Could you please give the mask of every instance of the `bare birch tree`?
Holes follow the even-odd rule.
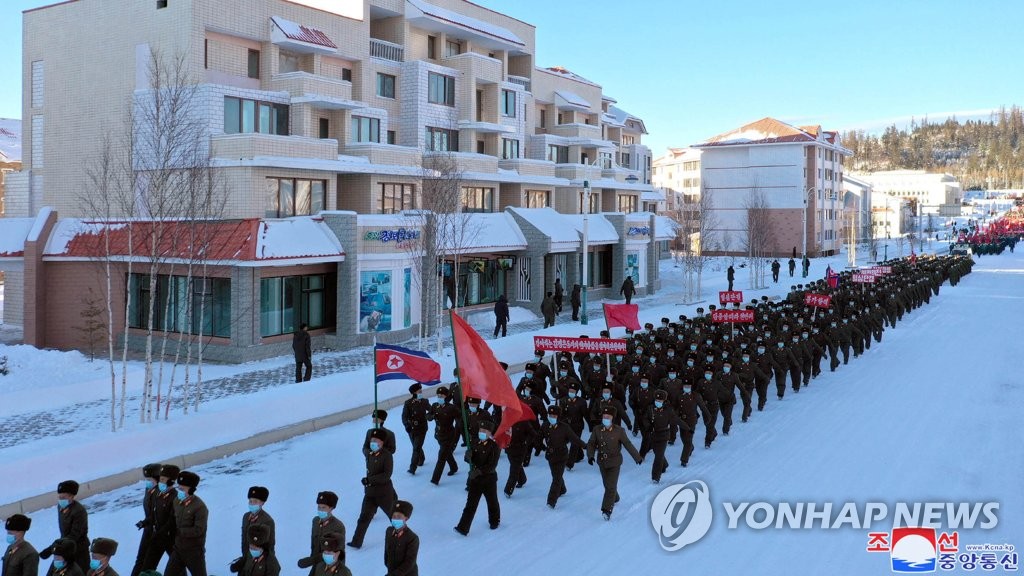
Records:
[[[746,255],[750,276],[750,285],[752,289],[762,289],[767,287],[768,272],[773,255],[772,250],[775,244],[774,231],[772,225],[770,208],[764,193],[759,187],[755,186],[744,200],[743,205],[745,216],[741,246]]]

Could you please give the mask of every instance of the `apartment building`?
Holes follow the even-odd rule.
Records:
[[[772,232],[766,240],[768,252],[777,256],[801,254],[806,240],[806,253],[811,257],[832,255],[838,252],[842,244],[843,208],[842,183],[844,159],[852,153],[842,146],[837,132],[824,130],[819,126],[793,126],[773,118],[768,117],[715,136],[693,146],[700,151],[702,193],[710,195],[715,223],[712,238],[702,240],[705,250],[717,253],[743,255],[749,206],[759,195],[764,199]]]
[[[858,178],[871,183],[876,192],[908,200],[913,214],[937,214],[950,217],[959,215],[963,197],[963,190],[954,176],[942,173],[929,173],[923,170],[893,170],[855,174]]]
[[[847,174],[843,174],[844,219],[842,237],[844,242],[848,242],[851,237],[859,241],[873,236],[875,232],[872,214],[872,206],[874,194],[874,190],[871,183]]]
[[[653,161],[653,172],[652,181],[654,185],[665,190],[668,203],[667,209],[671,211],[678,208],[677,204],[684,202],[693,204],[699,200],[701,189],[701,157],[702,151],[697,148],[687,147],[685,148],[669,148],[667,153]]]
[[[12,256],[10,284],[26,301],[4,319],[25,325],[26,342],[41,346],[75,347],[74,335],[59,331],[82,307],[51,280],[97,256],[87,236],[109,234],[147,215],[123,214],[102,220],[82,206],[81,191],[90,184],[84,169],[100,156],[102,137],[122,131],[129,113],[154,100],[152,61],[181,59],[180,75],[191,85],[188,116],[208,133],[202,144],[226,189],[228,198],[209,239],[236,247],[207,269],[201,293],[228,323],[211,332],[211,357],[234,361],[286,352],[288,335],[306,320],[319,344],[341,349],[380,339],[399,341],[419,332],[423,294],[415,270],[436,267],[444,277],[446,306],[487,306],[505,293],[511,302],[533,306],[558,277],[567,287],[582,280],[580,252],[547,253],[535,248],[576,227],[583,210],[591,212],[591,230],[604,230],[603,242],[590,242],[590,284],[600,297],[630,273],[643,292],[656,290],[659,241],[671,234],[668,223],[642,211],[644,194],[652,194],[650,150],[641,142],[647,130],[643,120],[623,110],[598,84],[561,67],[538,67],[533,25],[465,0],[370,0],[333,4],[309,0],[74,0],[24,12],[23,86],[26,160],[8,216],[20,218],[23,249]],[[431,207],[437,181],[456,182],[460,200],[451,208],[473,233],[445,251],[444,262],[422,264],[420,209]],[[116,297],[150,298],[148,285],[126,273]],[[151,293],[166,300],[173,291],[176,273],[168,269]],[[137,337],[145,315],[129,323],[128,338]],[[137,258],[130,241],[124,239],[121,260]],[[168,261],[187,259],[171,251]]]

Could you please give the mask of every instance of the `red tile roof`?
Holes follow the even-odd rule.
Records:
[[[794,142],[811,142],[816,140],[816,136],[804,129],[798,128],[770,117],[767,117],[732,130],[715,136],[695,146],[699,147],[777,143]],[[815,134],[819,127],[815,127]]]

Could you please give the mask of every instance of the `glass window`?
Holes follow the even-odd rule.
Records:
[[[272,133],[273,119],[273,109],[271,105],[266,103],[259,103],[259,132],[268,134]]]
[[[618,195],[618,211],[628,213],[637,211],[637,196],[631,195]]]
[[[237,98],[229,97],[225,97],[224,102],[224,134],[235,134],[241,132],[241,101]]]
[[[300,323],[305,323],[312,329],[324,328],[333,326],[335,321],[332,298],[335,282],[334,275],[315,275],[261,278],[260,327],[261,336],[265,337],[296,332]]]
[[[289,53],[282,50],[279,54],[279,73],[285,73],[300,71],[300,55]]]
[[[295,215],[294,188],[294,180],[288,179],[280,179],[278,183],[279,211],[279,217],[286,217]]]
[[[431,127],[426,127],[426,146],[429,151],[457,151],[459,148],[458,131]]]
[[[325,203],[325,182],[317,180],[315,181],[311,181],[311,187],[310,214],[316,214],[322,211],[326,208]]]
[[[307,180],[297,180],[295,186],[295,210],[296,214],[310,214],[311,202],[311,181]]]
[[[157,288],[153,308],[153,328],[162,331],[209,335],[230,338],[231,312],[231,293],[230,278],[190,278],[183,276],[158,275],[156,284]],[[129,328],[148,329],[150,297],[154,297],[151,290],[150,276],[146,274],[132,274],[129,278]],[[190,280],[192,285],[191,300],[189,286]]]
[[[516,92],[511,90],[502,90],[502,115],[508,117],[516,117]]]
[[[226,96],[224,100],[224,132],[228,134],[257,132],[271,134],[288,135],[288,123],[289,105],[260,102]]]
[[[526,194],[527,208],[539,208],[550,207],[550,192],[545,190],[527,190]]]
[[[371,142],[380,143],[380,120],[376,118],[363,117],[359,116],[352,116],[350,142]]]
[[[428,102],[442,105],[454,106],[454,101],[455,79],[451,77],[431,72],[428,75]]]
[[[558,163],[568,163],[568,146],[548,145],[547,154],[547,160]]]
[[[462,187],[462,206],[464,212],[493,212],[494,189],[481,187]]]
[[[462,46],[460,41],[454,40],[447,40],[446,43],[445,57],[451,57],[462,53]]]
[[[325,139],[329,138],[329,118],[319,118],[318,125],[318,134],[320,139]]]
[[[395,76],[382,73],[377,73],[377,95],[381,97],[390,98],[395,98],[395,82],[396,78]]]
[[[258,79],[260,76],[260,51],[251,49],[248,52],[247,66],[248,78]]]
[[[427,41],[427,45],[428,59],[437,59],[437,37],[433,36],[428,36]]]
[[[379,205],[379,213],[386,214],[395,214],[405,210],[410,210],[414,208],[415,188],[414,184],[384,183],[380,183],[381,189]]]
[[[326,181],[318,180],[277,178],[266,178],[266,196],[268,205],[264,215],[269,218],[281,218],[294,216],[315,214],[325,209]]]
[[[256,113],[256,102],[251,100],[242,100],[242,115],[241,124],[243,133],[250,133],[255,132],[256,123],[255,119]]]
[[[509,139],[502,139],[502,146],[503,150],[502,155],[502,159],[516,159],[520,157],[520,144],[519,140]]]

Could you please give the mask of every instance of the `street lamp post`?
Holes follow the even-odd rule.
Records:
[[[580,318],[581,325],[588,325],[588,307],[587,294],[589,281],[588,272],[589,219],[591,190],[589,180],[584,180],[583,185],[583,212],[582,263],[582,278],[581,301],[582,312]]]
[[[814,192],[814,187],[811,187],[806,190],[803,198],[804,208],[802,215],[802,257],[801,261],[802,277],[807,278],[807,271],[804,262],[807,257],[807,226],[809,201],[810,197]]]

